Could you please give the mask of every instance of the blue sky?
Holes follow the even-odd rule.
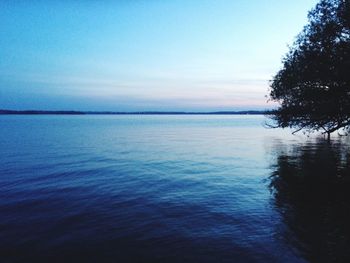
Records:
[[[274,106],[266,103],[268,91],[268,82],[281,66],[281,59],[296,36],[307,22],[307,12],[316,5],[317,0],[181,0],[68,1],[0,1],[0,108],[18,109],[79,110],[119,110],[123,111],[154,110],[189,110],[194,111],[260,109]]]

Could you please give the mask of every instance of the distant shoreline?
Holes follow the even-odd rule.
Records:
[[[125,112],[103,111],[53,111],[31,110],[0,110],[0,115],[265,115],[270,113],[270,111],[257,111],[253,110],[243,111],[224,111],[202,112],[197,112],[175,111],[141,111]]]

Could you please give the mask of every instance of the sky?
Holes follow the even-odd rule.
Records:
[[[306,24],[308,11],[316,5],[317,0],[166,0],[72,1],[68,0],[58,1],[14,1],[1,0],[0,5],[0,109],[80,110],[143,111],[206,111],[264,109],[275,107],[274,103],[267,103],[269,81],[280,68],[282,59],[297,35]]]

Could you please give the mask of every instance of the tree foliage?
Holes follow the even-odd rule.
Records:
[[[297,37],[296,40],[283,60],[283,67],[274,77],[271,83],[270,98],[280,104],[279,108],[273,112],[273,118],[276,122],[278,127],[290,127],[298,130],[315,131],[321,130],[325,133],[329,134],[339,129],[343,129],[347,132],[350,131],[350,0],[321,0],[308,15],[308,23]]]

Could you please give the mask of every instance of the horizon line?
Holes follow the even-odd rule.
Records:
[[[217,114],[218,115],[258,115],[269,114],[272,110],[251,110],[229,111],[169,111],[87,111],[65,110],[16,110],[0,109],[0,115],[213,115]]]

